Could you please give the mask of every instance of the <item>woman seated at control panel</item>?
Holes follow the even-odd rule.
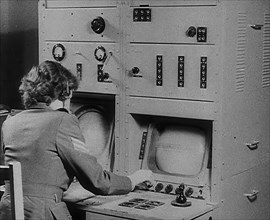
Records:
[[[10,115],[3,125],[2,129],[5,159],[6,164],[13,161],[17,161],[21,162],[22,168],[23,192],[24,196],[24,212],[26,220],[37,220],[72,219],[63,198],[63,193],[69,186],[75,177],[85,189],[95,194],[104,195],[109,195],[126,194],[133,190],[136,185],[141,182],[152,179],[152,172],[148,170],[139,170],[129,176],[120,176],[108,171],[103,170],[101,165],[97,161],[95,157],[90,155],[85,145],[85,141],[79,126],[77,118],[68,111],[72,91],[78,89],[78,82],[75,76],[59,63],[51,61],[45,61],[38,66],[31,69],[22,79],[19,90],[21,94],[23,103],[26,109],[14,115]],[[10,205],[9,185],[6,182],[6,188],[0,203],[0,220],[7,220],[11,218]]]

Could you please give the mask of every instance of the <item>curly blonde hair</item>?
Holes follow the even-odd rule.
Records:
[[[52,61],[47,60],[42,63],[38,66],[33,67],[22,79],[19,89],[22,99],[22,101],[26,109],[40,102],[47,103],[45,104],[50,105],[53,100],[58,99],[64,101],[69,95],[69,90],[76,90],[78,87],[78,81],[76,77],[68,70],[59,63]]]

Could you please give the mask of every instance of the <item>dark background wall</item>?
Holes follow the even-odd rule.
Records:
[[[8,106],[12,108],[22,108],[20,98],[18,94],[18,87],[22,76],[31,69],[32,66],[38,64],[38,0],[0,0],[0,103]]]

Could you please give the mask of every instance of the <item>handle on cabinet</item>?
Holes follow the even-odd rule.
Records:
[[[248,25],[255,30],[261,30],[263,26],[262,24],[255,24],[251,25]]]
[[[252,202],[256,200],[257,198],[257,194],[260,192],[257,190],[252,190],[252,193],[247,193],[243,195],[246,196],[250,202]]]
[[[260,141],[254,141],[251,143],[246,143],[246,145],[250,150],[254,150],[258,148],[259,142]]]

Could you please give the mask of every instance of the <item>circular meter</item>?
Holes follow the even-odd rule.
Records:
[[[58,44],[54,45],[52,52],[53,58],[57,61],[62,61],[64,59],[65,55],[65,47],[61,44]]]
[[[106,50],[103,46],[99,46],[95,49],[94,53],[94,57],[95,55],[96,60],[103,62],[104,62],[107,56],[106,51]]]
[[[98,34],[101,34],[105,29],[105,21],[102,17],[98,16],[97,18],[93,19],[93,21],[91,23],[91,27],[94,32]]]

